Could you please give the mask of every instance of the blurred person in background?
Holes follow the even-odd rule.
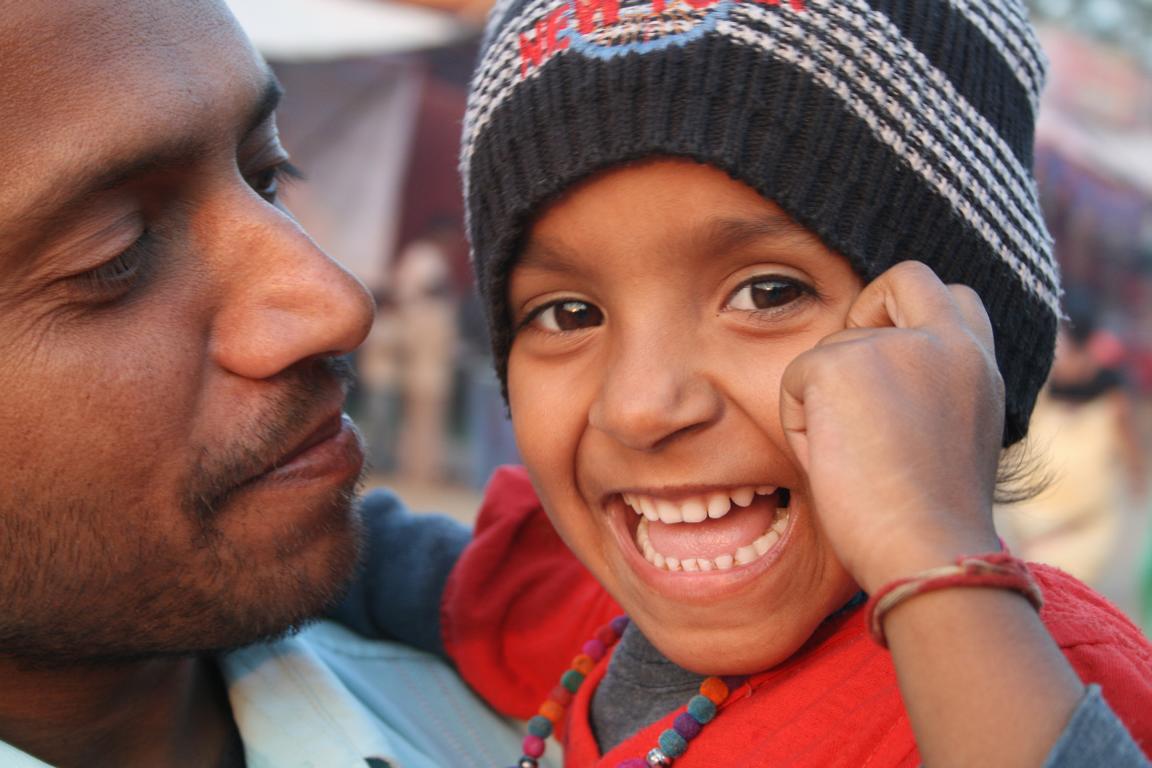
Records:
[[[403,407],[403,424],[399,438],[399,469],[402,475],[418,483],[426,485],[438,483],[444,478],[447,422],[458,343],[457,319],[458,303],[452,291],[448,252],[445,241],[456,233],[449,224],[436,225],[401,251],[395,273],[396,315]]]
[[[376,306],[376,316],[370,333],[356,354],[357,372],[362,401],[362,416],[358,421],[364,436],[369,467],[376,472],[393,472],[397,467],[398,435],[403,416],[401,328],[395,300],[390,291],[377,291],[374,295]]]
[[[1031,420],[1030,445],[1048,482],[1040,494],[1002,509],[1001,516],[1018,552],[1025,558],[1054,565],[1098,587],[1120,542],[1126,510],[1146,500],[1148,487],[1144,454],[1136,428],[1132,397],[1117,361],[1115,337],[1099,327],[1097,304],[1087,293],[1069,289],[1064,301],[1067,318],[1060,328],[1054,365],[1047,385],[1039,399]]]

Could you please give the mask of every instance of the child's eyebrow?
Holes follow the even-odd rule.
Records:
[[[578,272],[578,259],[568,254],[564,248],[545,242],[533,238],[526,244],[516,262],[516,266],[546,272],[562,274],[569,274]]]
[[[818,241],[814,234],[785,215],[776,213],[766,213],[749,217],[712,219],[701,231],[699,241],[707,248],[724,250],[762,239],[794,241]]]

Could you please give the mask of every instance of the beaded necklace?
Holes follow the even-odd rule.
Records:
[[[527,722],[528,733],[523,742],[523,754],[514,768],[539,768],[539,759],[545,751],[546,741],[562,718],[574,695],[595,666],[620,638],[630,621],[626,616],[619,616],[598,629],[592,638],[586,642],[540,708],[539,713]],[[644,758],[628,758],[617,764],[617,768],[666,768],[686,752],[689,744],[718,713],[718,706],[747,679],[742,676],[730,677],[708,677],[701,683],[698,694],[691,698],[682,712],[674,719],[673,726],[660,734],[657,746],[652,748]]]

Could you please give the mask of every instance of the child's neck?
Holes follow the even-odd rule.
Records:
[[[669,660],[649,642],[634,624],[629,624],[616,647],[604,677],[592,695],[589,721],[600,751],[604,754],[643,728],[682,706],[696,693],[705,677],[682,668]]]

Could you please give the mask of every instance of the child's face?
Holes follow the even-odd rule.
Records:
[[[773,666],[791,655],[826,617],[850,598],[856,588],[832,552],[814,511],[803,474],[787,445],[779,417],[780,378],[792,359],[842,327],[862,283],[846,262],[757,193],[718,170],[687,161],[661,160],[610,170],[576,187],[537,218],[511,276],[508,299],[518,331],[509,356],[509,392],[516,439],[544,505],[560,535],[657,647],[679,665],[708,674],[746,673]],[[859,487],[860,509],[867,515],[868,489]]]

